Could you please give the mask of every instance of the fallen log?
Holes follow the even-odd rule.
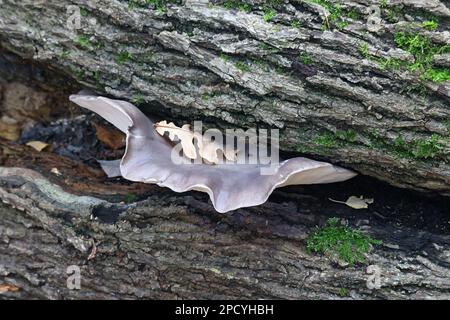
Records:
[[[347,299],[450,299],[448,198],[401,190],[363,175],[342,184],[277,189],[264,205],[222,214],[215,212],[206,195],[195,192],[177,194],[159,187],[106,178],[94,159],[119,158],[121,150],[109,150],[99,144],[94,129],[107,124],[87,115],[73,116],[73,107],[65,103],[67,95],[85,87],[119,98],[131,100],[156,117],[181,120],[201,119],[220,127],[267,126],[281,128],[283,151],[304,154],[343,165],[398,186],[449,195],[448,132],[448,82],[433,82],[405,67],[392,68],[393,57],[411,59],[409,51],[398,48],[394,36],[416,21],[418,33],[438,45],[448,42],[448,3],[437,1],[403,1],[381,8],[382,30],[366,33],[367,6],[351,0],[342,4],[342,18],[324,17],[336,7],[293,1],[268,6],[261,1],[249,1],[239,9],[232,0],[203,6],[201,1],[170,4],[160,1],[156,8],[142,7],[140,1],[3,1],[0,10],[0,58],[1,115],[21,115],[24,126],[19,144],[0,140],[0,198],[6,204],[0,206],[0,298],[90,299],[95,298],[212,299],[216,298]],[[348,229],[384,242],[368,246],[364,261],[351,264],[335,254],[312,252],[311,238],[333,218]],[[343,200],[352,195],[375,198],[367,210],[356,210],[328,199]],[[24,92],[23,86],[35,88],[22,113],[10,110],[14,92]],[[31,138],[50,142],[54,150],[38,152],[23,144]],[[46,116],[64,118],[56,123],[32,113],[30,105],[52,106]],[[437,29],[428,31],[420,20],[424,12],[440,18]],[[81,29],[68,29],[68,19],[77,11],[76,4],[81,12]],[[449,65],[445,53],[434,60],[436,70]],[[79,269],[80,289],[71,280]],[[35,129],[25,125],[33,118]],[[40,90],[51,96],[44,99]],[[13,127],[11,135],[20,135]]]
[[[293,187],[277,190],[267,203],[261,206],[236,210],[232,213],[220,214],[215,211],[205,195],[195,192],[177,194],[168,190],[141,184],[113,183],[93,169],[85,170],[79,162],[58,156],[32,151],[30,147],[1,142],[2,162],[0,169],[0,199],[9,206],[0,205],[0,283],[16,290],[0,293],[2,298],[101,299],[157,298],[162,299],[245,299],[249,298],[318,299],[450,299],[449,244],[448,225],[444,199],[424,199],[386,186],[368,187],[377,181],[347,181],[344,187]],[[307,247],[309,237],[330,218],[338,216],[350,226],[384,242],[367,253],[367,262],[351,265],[331,256],[314,254]],[[328,197],[341,198],[348,192],[366,192],[378,201],[368,210],[359,211],[328,201]],[[71,290],[69,286],[72,266],[80,268],[80,290]],[[131,201],[126,200],[130,191],[137,196]],[[34,169],[11,167],[13,163]],[[56,164],[59,169],[58,175],[51,170]]]

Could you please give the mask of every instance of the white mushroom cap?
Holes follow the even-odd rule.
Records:
[[[175,164],[172,160],[172,155],[173,144],[155,132],[153,123],[135,106],[125,101],[109,99],[105,97],[82,94],[70,95],[71,101],[98,114],[126,134],[126,150],[117,171],[118,162],[101,162],[105,172],[111,176],[119,173],[126,179],[137,182],[154,183],[160,186],[167,187],[176,192],[195,190],[208,193],[215,209],[219,212],[226,212],[240,208],[259,205],[266,201],[275,188],[289,185],[306,184],[319,184],[343,181],[354,177],[356,173],[330,164],[301,157],[293,158],[276,164],[274,173],[270,175],[261,175],[262,166],[257,164],[220,164],[216,165],[200,164]]]

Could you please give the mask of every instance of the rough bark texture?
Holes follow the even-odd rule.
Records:
[[[450,218],[446,209],[448,202],[443,198],[427,200],[360,177],[344,184],[302,188],[294,187],[277,190],[266,204],[225,214],[215,212],[206,195],[198,192],[179,194],[154,186],[107,179],[101,170],[52,153],[34,151],[26,146],[0,140],[0,199],[9,206],[0,206],[0,288],[13,288],[18,291],[0,292],[0,298],[20,298],[81,299],[100,298],[125,299],[129,298],[194,299],[234,298],[335,299],[450,299],[450,236]],[[367,264],[349,266],[333,257],[313,254],[306,249],[307,238],[334,215],[351,226],[384,241],[367,255]],[[329,197],[340,199],[351,193],[373,196],[376,200],[369,210],[358,211],[329,201]],[[66,285],[68,267],[73,265],[81,267],[81,290],[69,290]],[[369,290],[368,285],[375,284],[373,271],[379,270],[379,287]],[[128,199],[131,192],[135,199]],[[57,166],[58,172],[51,171]]]
[[[160,116],[170,110],[173,118],[208,119],[216,125],[250,127],[257,125],[281,128],[281,149],[320,156],[399,186],[450,194],[449,142],[448,138],[450,83],[421,80],[419,72],[408,71],[407,67],[391,68],[400,61],[414,63],[414,55],[399,48],[393,38],[400,32],[418,35],[433,42],[435,46],[445,46],[450,40],[448,29],[450,14],[448,1],[429,0],[425,1],[346,1],[337,6],[337,1],[265,1],[248,1],[245,10],[225,8],[235,6],[236,1],[216,2],[196,1],[171,4],[159,0],[157,8],[143,5],[143,1],[16,1],[4,0],[0,10],[0,42],[2,47],[22,57],[62,71],[84,86],[96,88],[100,92],[146,105]],[[381,6],[381,26],[367,33],[370,5]],[[80,29],[73,29],[73,9],[70,5],[79,6],[81,15]],[[434,63],[444,69],[449,63],[449,55],[445,53],[434,56]],[[439,19],[439,28],[432,30],[423,27],[423,20]]]
[[[380,269],[381,288],[372,290],[367,287],[370,276],[365,266],[349,267],[340,266],[323,257],[307,253],[304,240],[314,229],[314,225],[327,219],[320,212],[310,213],[306,204],[320,201],[311,196],[303,196],[277,191],[277,196],[289,201],[279,203],[272,201],[260,207],[236,211],[232,214],[218,214],[197,195],[153,194],[145,201],[128,205],[112,203],[92,197],[78,196],[65,192],[33,170],[1,167],[0,172],[0,196],[4,202],[21,211],[0,207],[0,282],[20,288],[19,291],[3,293],[2,297],[19,298],[196,298],[211,299],[236,298],[337,299],[341,298],[366,299],[384,298],[393,299],[450,299],[449,237],[417,229],[373,222],[374,216],[363,214],[350,220],[366,232],[384,240],[385,244],[369,254],[368,263]],[[69,290],[66,286],[66,268],[71,265],[81,266],[81,290]],[[303,203],[297,210],[295,202]]]
[[[129,7],[125,1],[3,1],[0,10],[0,40],[1,136],[52,142],[53,152],[36,152],[23,145],[0,140],[0,198],[8,205],[0,206],[0,298],[224,298],[355,299],[450,298],[450,222],[447,197],[423,198],[362,176],[338,185],[283,188],[275,191],[266,204],[225,214],[216,214],[204,193],[176,194],[166,189],[104,177],[94,158],[119,158],[121,152],[100,147],[92,123],[106,124],[91,115],[71,116],[73,106],[65,104],[67,94],[87,85],[116,97],[132,99],[157,116],[190,119],[206,119],[221,126],[274,126],[283,129],[282,149],[320,155],[402,187],[450,193],[447,134],[448,106],[448,84],[422,83],[411,72],[381,69],[379,62],[361,56],[359,42],[366,42],[373,56],[383,56],[395,46],[392,37],[396,29],[406,27],[407,22],[387,23],[380,33],[364,33],[366,16],[339,31],[322,31],[321,6],[291,1],[277,7],[278,14],[268,23],[262,16],[270,10],[255,0],[250,13],[213,6],[200,6],[189,3],[167,6],[166,11]],[[367,265],[348,266],[330,256],[313,254],[306,250],[307,238],[330,217],[339,217],[350,225],[384,242],[369,252]],[[448,2],[396,1],[389,8],[405,3],[401,16],[428,13],[440,17],[440,30],[420,31],[437,42],[448,42]],[[427,159],[418,159],[398,144],[400,134],[406,145],[418,146],[417,139],[433,139],[432,135],[439,136],[439,150]],[[343,200],[351,194],[376,198],[368,210],[356,210],[331,202],[327,198]],[[66,5],[75,4],[82,7],[82,30],[67,29]],[[68,290],[66,268],[71,265],[81,266],[81,290]],[[380,270],[380,289],[368,289],[373,282],[371,270]],[[351,0],[342,5],[363,12],[369,5]],[[440,54],[435,63],[448,66],[448,57]],[[425,96],[406,89],[420,84]],[[55,122],[44,121],[56,116],[65,118]],[[302,26],[290,22],[296,17]]]

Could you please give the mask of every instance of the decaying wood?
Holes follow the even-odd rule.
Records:
[[[313,205],[325,200],[298,191],[280,190],[263,206],[238,210],[229,214],[218,214],[207,201],[207,197],[199,193],[176,194],[168,190],[147,189],[146,200],[136,203],[110,202],[94,196],[73,194],[79,185],[70,182],[76,178],[73,172],[82,172],[77,168],[67,169],[65,177],[57,182],[65,188],[49,181],[51,164],[43,157],[34,160],[35,170],[0,166],[0,197],[9,207],[0,206],[0,282],[20,289],[1,293],[0,297],[21,298],[241,298],[344,298],[391,299],[426,298],[450,299],[450,284],[449,257],[450,237],[442,233],[387,223],[372,213],[360,212],[349,219],[350,224],[385,242],[368,254],[368,266],[360,265],[353,267],[338,264],[325,257],[312,254],[305,249],[305,239],[334,212],[340,208],[330,202],[322,211],[313,209]],[[81,268],[81,290],[69,290],[66,285],[67,267],[75,264]],[[380,289],[369,289],[367,285],[374,284],[373,271],[380,270]],[[22,147],[3,143],[2,150],[14,148],[18,153]],[[110,185],[110,191],[122,192],[118,183]],[[59,158],[61,164],[71,160]],[[97,182],[90,177],[94,187]],[[99,182],[106,178],[96,177]]]
[[[264,19],[268,1],[247,1],[251,12],[227,8],[219,1],[183,1],[158,10],[139,6],[140,1],[16,1],[4,0],[0,10],[0,43],[3,48],[33,62],[39,62],[61,71],[82,85],[119,98],[143,102],[158,114],[171,112],[175,118],[203,119],[207,117],[220,127],[238,127],[269,126],[282,129],[281,149],[320,156],[398,186],[450,194],[450,176],[448,131],[450,83],[421,82],[416,73],[384,68],[375,59],[397,59],[413,61],[411,54],[396,47],[393,39],[396,32],[412,30],[442,45],[450,43],[448,30],[450,14],[447,1],[387,1],[382,8],[381,28],[367,33],[370,5],[381,5],[379,0],[331,2],[340,4],[343,12],[356,11],[360,17],[339,29],[326,16],[329,12],[323,6],[306,1],[277,1],[277,15],[271,19]],[[439,153],[427,159],[404,157],[396,149],[396,141],[402,141],[400,148],[413,147],[414,141],[431,142],[434,135],[442,138]],[[439,19],[439,29],[432,31],[420,27],[419,16]],[[442,66],[448,65],[449,55],[435,56],[435,64]],[[78,7],[82,14],[79,27],[72,16]],[[385,18],[394,13],[400,18],[393,22]],[[365,48],[370,58],[361,53],[361,48]],[[333,143],[323,142],[331,136]]]
[[[65,96],[83,87],[95,88],[97,92],[142,103],[148,112],[165,119],[207,119],[221,127],[271,126],[281,128],[283,151],[303,152],[336,162],[402,187],[450,194],[448,145],[444,145],[439,156],[425,161],[400,157],[389,146],[401,135],[406,142],[447,134],[449,84],[424,84],[425,95],[406,90],[421,85],[416,76],[408,72],[381,69],[379,64],[360,55],[359,43],[367,43],[372,55],[385,58],[392,54],[410,59],[405,52],[393,51],[392,35],[407,24],[407,16],[421,11],[439,17],[441,29],[425,33],[436,42],[448,43],[449,10],[446,1],[390,1],[406,10],[400,23],[387,23],[379,33],[365,33],[366,16],[341,30],[324,30],[321,6],[286,0],[272,21],[263,21],[264,1],[248,1],[254,8],[250,13],[227,9],[220,5],[200,5],[205,1],[192,1],[168,6],[166,11],[129,7],[127,1],[19,1],[3,0],[0,9],[0,95],[2,120],[21,117],[19,128],[4,121],[9,138],[18,136],[22,127],[38,121],[32,107],[59,113],[69,125],[82,135],[77,138],[60,129],[47,142],[56,145],[84,141],[87,159],[76,154],[73,160],[50,151],[38,152],[24,145],[0,140],[0,197],[6,205],[0,205],[0,298],[222,298],[355,299],[450,298],[450,256],[449,217],[445,210],[449,198],[423,199],[413,193],[406,196],[389,186],[361,177],[337,186],[290,187],[277,190],[264,205],[223,214],[214,211],[206,195],[194,192],[176,194],[164,188],[107,178],[94,161],[103,156],[86,151],[99,149],[90,119],[72,117],[70,106],[64,104]],[[307,237],[331,217],[339,217],[350,225],[384,242],[369,253],[367,265],[349,266],[305,250]],[[375,198],[368,210],[355,210],[327,199],[344,200],[351,195]],[[14,93],[35,83],[53,99],[33,91],[22,112]],[[322,136],[350,130],[354,132],[349,141],[340,139],[337,146],[324,147],[316,142]],[[67,28],[68,5],[76,5],[83,9],[81,30]],[[81,290],[68,290],[66,269],[73,264],[81,268]],[[364,12],[374,1],[346,1],[342,6]],[[447,67],[449,56],[438,56],[434,62]],[[371,130],[376,130],[380,144],[371,144]],[[380,288],[376,288],[376,270],[380,271]],[[291,27],[293,19],[301,21],[300,27]],[[313,63],[301,63],[305,53]]]

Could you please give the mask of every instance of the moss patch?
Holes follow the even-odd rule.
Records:
[[[431,40],[419,34],[400,32],[395,35],[395,42],[398,47],[412,54],[415,58],[415,62],[407,65],[410,71],[417,71],[421,72],[421,79],[437,82],[450,81],[450,70],[446,69],[433,68],[433,56],[436,54],[450,53],[450,45],[437,45],[431,42]]]
[[[263,19],[267,22],[269,22],[273,20],[277,14],[277,13],[278,12],[271,8],[266,8],[264,12]]]
[[[224,4],[222,4],[225,8],[232,9],[238,9],[245,12],[249,12],[252,10],[252,6],[250,4],[242,2],[242,1],[229,0],[222,3]]]
[[[127,50],[123,50],[121,51],[120,51],[116,58],[117,63],[121,65],[133,60],[133,55],[129,52]]]
[[[88,36],[84,35],[79,35],[75,40],[77,44],[81,47],[85,49],[92,50],[96,48],[100,48],[101,46],[101,44],[90,40]]]
[[[128,6],[131,10],[139,8],[143,8],[144,9],[148,8],[152,6],[157,10],[161,12],[166,12],[167,10],[167,4],[178,4],[182,2],[179,0],[129,0],[128,2]]]
[[[235,63],[236,69],[237,67],[240,71],[245,72],[249,72],[251,70],[249,65],[246,62],[242,61],[238,61]]]
[[[373,245],[380,245],[383,241],[376,240],[371,237],[349,227],[339,225],[338,218],[332,218],[327,221],[327,225],[319,229],[307,239],[307,249],[311,252],[329,255],[345,262],[352,266],[359,263],[363,264],[367,262],[366,255],[371,249]]]
[[[369,137],[372,148],[385,150],[399,157],[403,158],[419,160],[425,160],[442,158],[446,158],[445,149],[445,144],[449,143],[449,139],[433,133],[429,138],[415,138],[410,141],[406,141],[403,136],[399,135],[393,142],[385,140],[378,132],[370,132]]]

